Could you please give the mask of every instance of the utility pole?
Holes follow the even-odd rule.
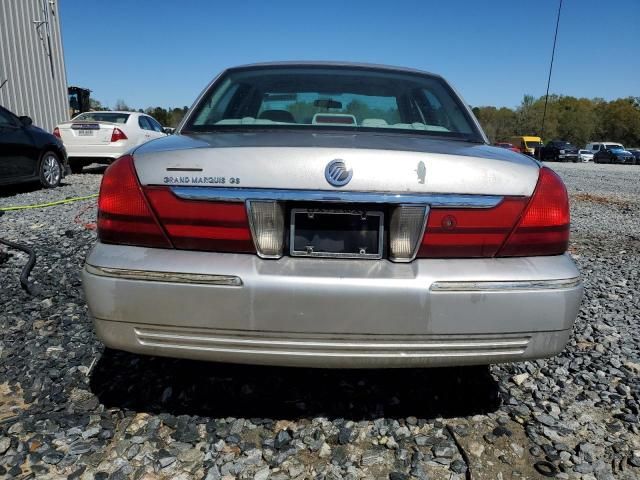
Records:
[[[541,129],[540,137],[544,142],[544,127],[545,123],[548,100],[550,84],[555,53],[558,31],[559,24],[562,5],[563,0],[559,0],[559,6],[557,16],[553,46],[548,78],[543,115]]]

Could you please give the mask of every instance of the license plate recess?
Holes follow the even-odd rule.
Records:
[[[355,209],[292,208],[290,219],[290,255],[301,257],[349,258],[370,259],[381,259],[383,254],[384,226],[384,212]]]

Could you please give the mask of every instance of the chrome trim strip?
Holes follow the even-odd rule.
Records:
[[[308,349],[321,348],[358,349],[372,349],[377,350],[392,349],[415,350],[423,349],[427,350],[458,349],[500,349],[526,347],[530,341],[530,337],[518,337],[502,339],[480,339],[450,340],[420,341],[409,342],[405,341],[392,342],[368,341],[356,341],[350,340],[342,342],[335,341],[303,340],[283,340],[279,339],[248,337],[248,338],[228,336],[201,335],[146,328],[136,326],[134,330],[138,338],[143,340],[196,342],[200,344],[216,344],[242,346],[255,346],[268,348],[275,347],[303,348]]]
[[[99,267],[85,264],[85,268],[88,273],[99,276],[118,278],[123,279],[175,283],[198,284],[204,284],[226,286],[243,286],[242,280],[238,276],[201,274],[169,272],[134,270],[115,268]]]
[[[359,192],[351,191],[336,191],[246,188],[208,187],[193,187],[173,186],[170,190],[181,199],[196,200],[238,202],[243,202],[250,200],[299,201],[336,203],[409,204],[430,205],[431,207],[474,208],[491,208],[499,204],[504,196],[489,195],[420,193]]]
[[[495,281],[465,282],[449,281],[435,282],[430,286],[430,291],[443,292],[477,292],[533,290],[550,290],[572,288],[582,285],[580,277],[568,278],[570,279],[551,280],[513,281]]]
[[[391,359],[426,358],[454,358],[503,357],[518,356],[524,353],[525,349],[479,351],[473,350],[422,352],[404,352],[406,351],[380,353],[376,352],[334,352],[294,350],[290,351],[284,350],[273,350],[219,347],[175,344],[159,342],[152,342],[138,339],[140,345],[161,349],[171,349],[240,355],[298,357],[312,357],[319,356],[337,358],[387,358]]]

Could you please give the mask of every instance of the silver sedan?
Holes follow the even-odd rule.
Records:
[[[174,135],[147,143],[113,163],[105,172],[99,196],[98,242],[87,258],[83,274],[86,296],[97,333],[107,346],[137,353],[217,361],[277,365],[350,368],[423,367],[507,362],[556,355],[567,343],[583,294],[578,271],[567,252],[569,236],[569,206],[566,188],[556,174],[530,157],[491,145],[467,105],[442,77],[420,71],[371,65],[335,63],[270,63],[233,68],[223,72],[204,90]]]

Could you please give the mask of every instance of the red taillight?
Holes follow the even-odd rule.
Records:
[[[125,140],[128,138],[126,134],[121,130],[119,128],[115,127],[112,132],[111,138],[110,142],[115,142],[121,140]]]
[[[449,258],[535,256],[563,254],[568,247],[569,231],[569,209],[567,192],[562,180],[550,169],[543,167],[540,171],[537,185],[531,198],[517,197],[507,197],[496,207],[489,209],[445,209],[433,208],[430,212],[426,230],[417,256],[423,258]]]
[[[255,249],[251,236],[246,209],[244,203],[215,202],[188,200],[180,199],[173,194],[168,187],[152,186],[144,189],[146,195],[175,248],[191,250],[201,250],[222,252],[255,253]]]
[[[97,225],[98,237],[102,242],[108,243],[164,248],[172,247],[158,223],[143,194],[133,164],[133,156],[125,155],[114,162],[105,172],[101,184],[98,205],[98,218]]]
[[[520,221],[498,254],[502,257],[517,256],[527,256],[556,255],[564,253],[568,247],[570,223],[570,215],[567,191],[564,184],[557,174],[547,167],[541,168],[537,186],[531,199]]]
[[[53,135],[58,138],[60,139],[61,137],[60,131],[58,127],[55,127],[53,131]]]
[[[491,257],[495,256],[519,218],[527,202],[527,198],[507,197],[498,205],[490,209],[446,209],[435,208],[430,211],[427,225],[423,239],[417,256],[422,258],[483,257]]]

